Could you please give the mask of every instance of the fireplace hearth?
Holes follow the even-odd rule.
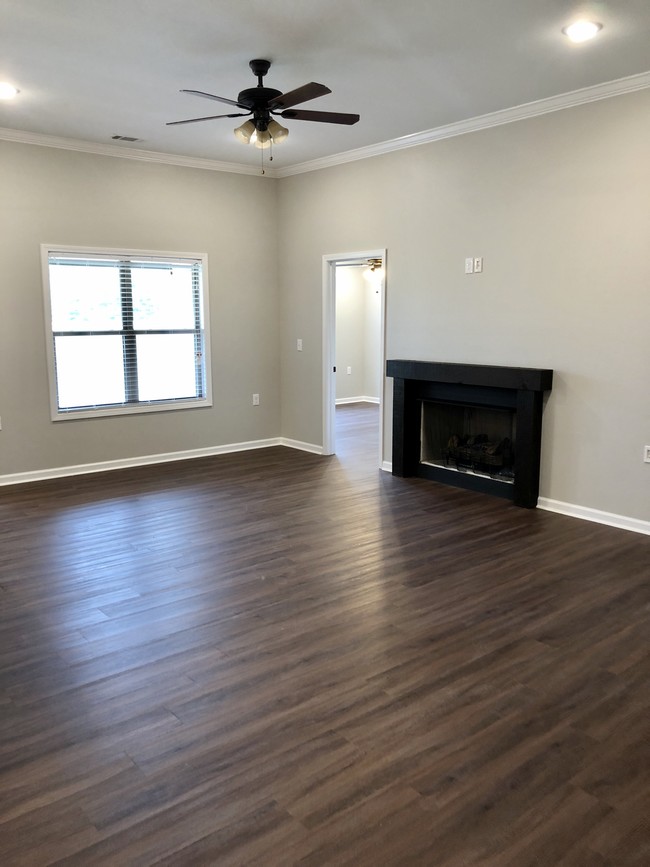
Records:
[[[393,377],[393,474],[399,476],[418,476],[511,499],[518,507],[535,508],[538,499],[543,400],[544,393],[552,388],[553,370],[390,359],[387,363],[387,375]]]

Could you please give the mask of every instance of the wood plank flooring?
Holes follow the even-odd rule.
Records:
[[[650,537],[512,505],[506,501],[414,479],[399,479],[378,470],[377,408],[359,404],[337,410],[337,456],[323,457],[277,448],[0,489],[0,864],[5,865],[345,865],[453,867],[622,867],[650,864],[648,631]]]

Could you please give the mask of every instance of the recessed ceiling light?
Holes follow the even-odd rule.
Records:
[[[14,86],[7,82],[0,82],[0,99],[8,100],[12,99],[19,93],[18,89]]]
[[[561,30],[572,42],[578,43],[586,41],[595,37],[602,28],[602,24],[584,20],[579,20]]]

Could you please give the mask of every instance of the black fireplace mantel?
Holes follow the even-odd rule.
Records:
[[[394,379],[393,398],[393,474],[399,476],[419,476],[512,499],[516,505],[534,509],[538,499],[543,399],[544,393],[552,388],[553,370],[546,369],[480,365],[412,360],[388,360],[386,374]],[[420,441],[422,401],[511,409],[516,413],[515,484],[507,485],[497,480],[426,465],[420,462]]]

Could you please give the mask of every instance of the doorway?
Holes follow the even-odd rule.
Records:
[[[378,332],[373,339],[378,371],[379,437],[378,467],[382,465],[383,455],[384,400],[385,384],[385,315],[386,293],[386,248],[338,254],[323,255],[323,454],[336,454],[336,444],[337,338],[337,279],[341,290],[342,274],[349,274],[351,269],[361,272],[369,268],[368,262],[380,259],[381,265],[372,290],[377,292],[378,317],[375,326]],[[339,378],[348,376],[346,368]]]

